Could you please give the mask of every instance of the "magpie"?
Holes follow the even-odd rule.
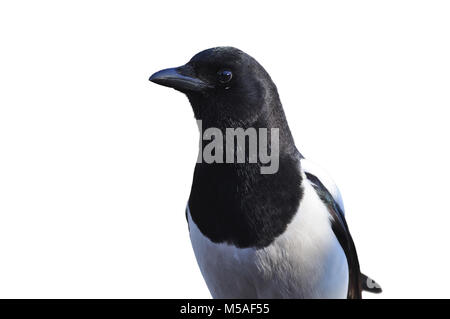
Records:
[[[358,299],[362,297],[362,291],[381,293],[381,287],[373,280],[361,273],[356,250],[345,219],[343,201],[338,188],[326,172],[302,156],[295,146],[276,87],[268,73],[253,57],[234,47],[216,47],[197,53],[186,65],[162,70],[153,74],[149,80],[157,84],[172,88],[186,95],[192,107],[195,118],[202,121],[201,132],[209,128],[263,128],[279,130],[279,166],[277,172],[272,174],[261,174],[261,162],[251,163],[216,163],[196,162],[191,191],[186,210],[186,214],[191,242],[201,272],[213,298],[339,298]]]

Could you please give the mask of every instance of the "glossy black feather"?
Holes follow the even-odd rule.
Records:
[[[203,234],[214,242],[226,242],[241,247],[265,247],[284,231],[297,210],[302,196],[301,179],[299,164],[300,155],[295,147],[275,85],[266,71],[256,60],[238,49],[226,47],[206,50],[193,57],[187,65],[189,72],[206,83],[215,83],[215,88],[204,92],[188,92],[187,95],[191,103],[196,119],[201,120],[203,131],[211,127],[220,129],[225,133],[225,128],[266,128],[270,131],[273,127],[279,130],[280,157],[279,170],[274,174],[262,175],[260,171],[261,163],[227,164],[214,163],[212,164],[200,163],[196,165],[189,201],[189,207],[193,219]],[[234,75],[224,86],[221,79],[217,80],[218,70],[227,70]]]

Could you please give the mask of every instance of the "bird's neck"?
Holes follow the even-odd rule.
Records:
[[[271,174],[262,174],[261,167],[265,165],[259,161],[255,163],[246,162],[242,163],[210,163],[204,162],[196,164],[192,188],[189,200],[189,206],[192,218],[204,235],[214,242],[226,242],[241,247],[263,247],[268,245],[279,235],[283,232],[297,210],[302,195],[300,167],[299,162],[300,156],[294,145],[292,137],[283,114],[283,118],[268,117],[252,124],[256,128],[279,129],[279,144],[278,167],[277,171]],[[219,129],[224,133],[224,146],[227,138],[225,126]],[[203,126],[200,133],[205,133],[210,126]],[[202,141],[202,147],[206,145],[209,141]]]

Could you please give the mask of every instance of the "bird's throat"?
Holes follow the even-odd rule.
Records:
[[[284,149],[279,155],[279,167],[277,172],[273,174],[261,174],[261,163],[196,163],[192,187],[189,202],[189,206],[192,218],[202,233],[214,242],[225,242],[240,247],[264,247],[268,245],[279,235],[283,232],[297,210],[302,196],[300,167],[298,154],[287,153]]]

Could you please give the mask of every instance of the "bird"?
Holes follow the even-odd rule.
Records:
[[[224,133],[227,128],[277,129],[279,137],[278,144],[278,167],[276,173],[262,175],[261,168],[264,164],[260,161],[239,163],[196,161],[191,190],[185,212],[192,246],[200,271],[213,298],[253,299],[260,298],[276,299],[280,298],[297,299],[361,299],[363,291],[379,293],[382,287],[361,272],[356,249],[346,221],[341,193],[329,174],[298,151],[289,127],[276,86],[267,72],[253,57],[235,47],[223,46],[204,50],[196,54],[185,64],[179,67],[164,69],[155,73],[149,78],[151,82],[174,89],[186,95],[190,103],[196,120],[201,122],[200,135],[212,128]],[[200,152],[208,141],[203,140],[200,144]]]

